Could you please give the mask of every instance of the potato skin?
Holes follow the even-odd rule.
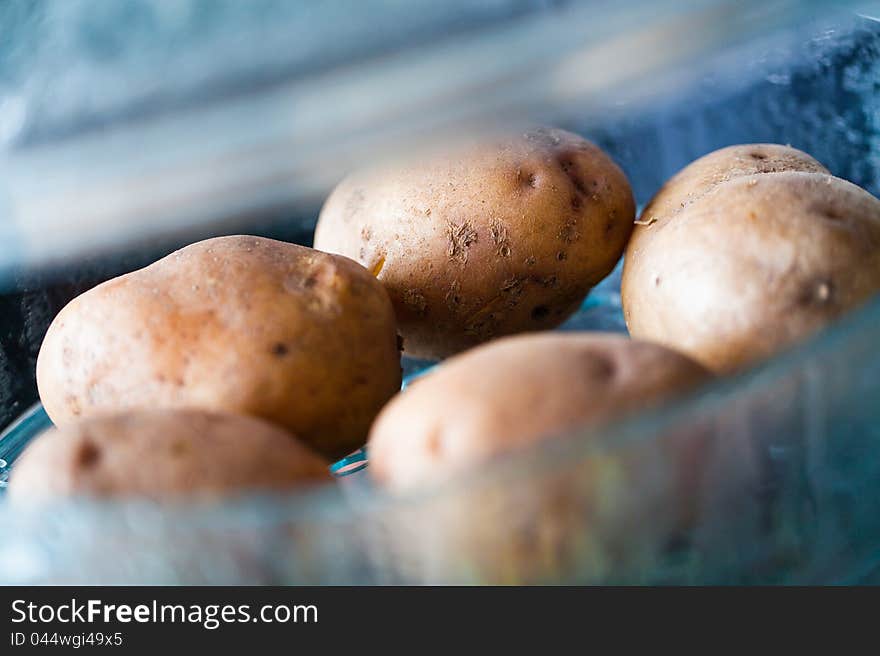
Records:
[[[633,337],[654,341],[682,351],[718,373],[729,373],[766,358],[812,334],[825,325],[868,300],[880,287],[880,201],[858,187],[828,174],[810,157],[786,147],[759,145],[726,149],[708,157],[715,170],[706,175],[702,159],[673,178],[647,207],[627,249],[621,289],[625,320]],[[756,161],[759,166],[773,166],[751,173],[740,165],[742,152],[768,152],[766,159]]]
[[[255,237],[237,236],[211,239],[188,246],[143,269],[103,283],[71,301],[51,324],[37,360],[37,380],[42,402],[56,426],[99,413],[141,409],[191,407],[258,416],[288,429],[327,457],[343,456],[364,442],[371,421],[385,402],[399,389],[401,376],[393,309],[384,290],[367,271],[349,259],[282,242]]]
[[[699,516],[709,434],[702,426],[639,443],[636,448],[598,449],[588,456],[580,448],[542,449],[540,458],[529,457],[525,485],[521,461],[483,473],[479,467],[519,449],[579,429],[584,431],[681,393],[711,378],[701,366],[663,347],[629,340],[621,336],[593,333],[547,333],[504,338],[452,358],[410,386],[383,410],[370,432],[368,473],[392,493],[418,494],[419,503],[383,518],[385,533],[396,539],[390,553],[406,553],[408,570],[418,569],[426,582],[518,584],[567,581],[600,582],[614,572],[643,570],[659,550]],[[441,487],[442,494],[419,493],[467,470],[472,474]]]
[[[102,497],[135,497],[162,500],[184,497],[209,498],[232,492],[258,489],[281,490],[332,481],[327,463],[310,449],[280,428],[256,418],[191,410],[154,410],[94,417],[44,432],[26,449],[15,466],[9,484],[9,496],[15,502],[33,502],[77,496]]]
[[[655,224],[666,220],[719,185],[741,177],[788,171],[797,171],[830,174],[823,165],[806,153],[788,146],[773,144],[745,144],[726,147],[712,152],[694,161],[666,182],[661,189],[651,200],[642,212],[641,223],[651,222]],[[649,239],[651,231],[643,230],[641,225],[636,227],[633,235]]]
[[[509,451],[576,429],[596,426],[679,394],[711,378],[705,369],[684,356],[655,344],[633,341],[618,335],[595,333],[530,335],[504,338],[451,359],[401,393],[384,408],[371,429],[368,447],[371,475],[386,486],[399,491],[425,485]]]
[[[575,310],[588,292],[614,268],[632,231],[635,207],[631,189],[623,172],[598,147],[576,135],[558,129],[538,128],[524,134],[406,165],[355,174],[338,185],[322,208],[315,236],[315,248],[350,256],[375,273],[387,289],[396,311],[406,354],[436,360],[499,336],[555,327]]]

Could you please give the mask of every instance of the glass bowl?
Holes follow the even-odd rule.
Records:
[[[682,401],[597,432],[574,432],[417,494],[392,498],[371,486],[362,451],[336,465],[340,484],[294,496],[244,496],[216,505],[157,506],[134,502],[75,502],[24,512],[0,502],[0,577],[3,583],[159,583],[178,584],[611,583],[622,584],[769,583],[851,583],[877,581],[880,572],[880,356],[877,352],[880,300],[802,346],[738,378],[721,381]],[[50,423],[36,406],[0,438],[0,456],[10,465],[27,442]],[[685,439],[699,445],[699,467],[674,455],[668,444]],[[591,325],[588,315],[603,306],[588,304],[570,323]],[[689,480],[685,522],[676,481]]]

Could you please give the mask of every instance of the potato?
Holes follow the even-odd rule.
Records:
[[[619,442],[615,448],[588,450],[594,440],[553,440],[565,432],[586,431],[680,394],[710,379],[707,371],[687,358],[662,347],[607,334],[547,333],[504,338],[449,360],[405,390],[383,410],[370,432],[368,472],[392,493],[416,493],[468,470],[472,476],[458,478],[439,493],[420,494],[418,505],[402,504],[396,513],[386,516],[378,540],[392,540],[386,551],[407,563],[407,574],[428,582],[523,584],[569,581],[602,582],[613,571],[617,577],[650,568],[651,559],[693,521],[699,511],[709,434],[700,427],[637,442],[632,449]],[[480,466],[543,440],[555,445],[505,466],[479,471]]]
[[[666,219],[718,185],[744,176],[787,171],[798,171],[829,174],[828,170],[808,154],[790,147],[774,144],[748,144],[726,147],[708,154],[693,162],[665,183],[662,188],[643,210],[640,223],[657,223]],[[641,231],[637,228],[636,233],[643,235],[649,231]]]
[[[393,309],[382,286],[364,269],[349,259],[259,237],[233,236],[207,240],[190,245],[145,268],[101,284],[70,302],[52,322],[38,356],[37,378],[41,399],[51,419],[61,427],[77,418],[126,410],[191,407],[261,417],[285,428],[328,457],[342,456],[364,443],[369,426],[381,407],[400,387],[401,373]]]
[[[622,282],[622,298],[625,320],[632,336],[660,343],[684,352],[718,373],[732,372],[763,359],[811,335],[825,325],[868,300],[880,287],[880,202],[864,190],[831,175],[807,155],[790,148],[762,144],[726,148],[695,162],[669,181],[645,209],[627,249]]]
[[[632,230],[635,203],[626,176],[602,150],[576,135],[561,130],[540,128],[516,137],[489,142],[417,161],[356,174],[343,181],[331,194],[321,212],[315,235],[315,248],[349,256],[370,269],[386,287],[394,305],[406,354],[422,358],[439,359],[502,335],[549,328],[558,325],[578,307],[589,290],[615,267]]]
[[[193,410],[155,410],[98,416],[46,431],[30,444],[14,466],[8,491],[12,501],[43,501],[74,496],[107,497],[130,496],[161,500],[183,497],[209,498],[231,492],[258,489],[280,490],[331,481],[332,477],[324,460],[282,429],[255,418]]]
[[[370,475],[393,490],[403,490],[425,485],[509,451],[576,429],[596,426],[674,396],[708,379],[708,372],[689,359],[663,347],[610,334],[567,333],[509,337],[453,358],[412,385],[384,408],[371,429],[368,445]]]

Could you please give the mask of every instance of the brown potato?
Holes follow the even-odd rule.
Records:
[[[451,359],[407,389],[385,407],[371,429],[368,445],[370,474],[389,488],[399,490],[422,486],[505,453],[577,428],[594,427],[679,394],[708,379],[710,375],[699,365],[684,356],[663,347],[609,334],[568,333],[521,336],[503,339]]]
[[[57,426],[99,413],[141,409],[192,407],[261,417],[288,429],[327,457],[343,456],[363,443],[374,416],[400,387],[401,373],[393,309],[384,290],[367,271],[349,259],[290,244],[256,237],[234,236],[207,240],[188,246],[147,267],[101,284],[70,302],[54,320],[43,343],[37,363],[37,380],[43,405]]]
[[[332,481],[325,461],[303,444],[278,427],[251,417],[211,413],[198,410],[155,410],[95,417],[44,432],[23,453],[13,469],[8,492],[13,501],[33,502],[76,496],[103,497],[129,496],[161,500],[183,497],[208,498],[231,492],[260,489],[281,490]]]
[[[864,303],[880,289],[880,201],[857,186],[832,176],[807,155],[783,146],[753,145],[724,149],[692,164],[666,184],[647,207],[627,249],[622,282],[622,299],[625,318],[632,337],[654,341],[684,352],[716,372],[731,372],[767,357],[807,337],[846,312]]]
[[[662,347],[607,334],[544,334],[504,338],[449,360],[404,391],[383,410],[370,432],[368,473],[391,491],[400,494],[439,484],[467,470],[472,474],[443,487],[442,494],[424,493],[417,505],[403,504],[386,518],[378,540],[392,540],[387,552],[406,555],[406,565],[426,582],[451,581],[459,583],[544,583],[561,581],[603,582],[612,570],[617,577],[637,576],[666,545],[699,516],[703,490],[702,479],[711,435],[699,421],[685,430],[657,436],[629,447],[618,443],[615,448],[590,450],[591,439],[554,441],[558,449],[543,449],[506,466],[479,472],[479,467],[525,447],[578,430],[584,432],[690,390],[711,377],[702,367],[683,356]]]
[[[667,219],[720,184],[745,176],[788,171],[798,171],[830,174],[824,166],[806,153],[790,147],[774,144],[746,144],[727,147],[708,154],[696,160],[667,181],[642,212],[641,223],[657,224]],[[649,231],[636,229],[634,233],[649,238]]]
[[[559,130],[542,128],[511,138],[404,165],[359,173],[343,181],[328,198],[316,227],[315,248],[350,256],[371,270],[387,288],[395,308],[406,354],[426,358],[442,358],[499,336],[554,327],[575,311],[587,293],[615,267],[631,232],[635,208],[629,183],[621,170],[598,147],[574,134]]]

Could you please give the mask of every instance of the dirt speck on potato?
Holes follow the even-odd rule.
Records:
[[[586,185],[578,169],[577,163],[572,153],[566,153],[559,157],[558,161],[559,165],[569,180],[572,186],[579,194],[586,195],[588,194]]]
[[[599,381],[607,381],[613,378],[616,372],[616,367],[613,361],[606,357],[595,356],[588,364],[592,377]]]
[[[78,445],[74,457],[74,462],[80,467],[85,468],[89,468],[97,465],[100,459],[101,455],[100,451],[97,446],[90,441],[85,440]]]
[[[542,320],[548,316],[549,312],[549,307],[542,305],[533,308],[531,312],[531,316],[534,320],[538,321]]]
[[[503,282],[500,288],[501,292],[510,292],[516,289],[521,288],[524,283],[525,282],[523,278],[515,277],[510,277]]]
[[[501,288],[501,295],[507,310],[511,310],[519,304],[525,292],[526,286],[528,282],[527,278],[523,277],[513,277],[504,282]]]
[[[566,243],[571,244],[575,242],[580,238],[580,234],[577,228],[577,218],[569,218],[560,229],[557,236],[562,241]]]
[[[420,316],[425,316],[427,309],[427,302],[423,294],[416,290],[410,289],[404,292],[403,299],[407,307]]]
[[[445,300],[448,308],[451,310],[455,310],[461,305],[460,288],[460,282],[455,279],[450,286],[445,296]]]
[[[558,146],[561,142],[561,138],[557,132],[548,128],[539,127],[524,133],[523,137],[528,141],[532,141],[545,146]]]
[[[451,260],[456,260],[465,265],[468,260],[468,250],[471,245],[477,241],[477,233],[470,221],[466,220],[459,224],[447,224],[447,257]]]
[[[493,242],[496,246],[496,251],[499,256],[503,258],[509,257],[511,253],[507,228],[499,219],[493,219],[490,226],[491,235]]]
[[[179,458],[184,456],[189,453],[190,453],[191,449],[190,445],[187,441],[181,440],[177,440],[172,442],[169,449],[173,457]]]
[[[501,245],[508,241],[508,232],[503,222],[496,218],[491,221],[490,230],[493,241],[496,245]]]
[[[516,168],[516,177],[520,185],[520,186],[533,189],[538,187],[538,175],[533,171],[522,168]]]

